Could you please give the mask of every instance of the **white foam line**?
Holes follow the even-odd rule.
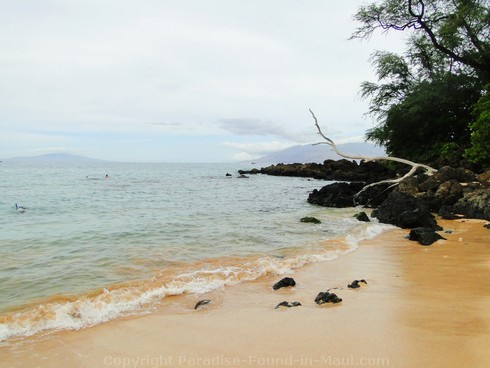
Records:
[[[350,247],[346,250],[330,250],[317,254],[303,254],[288,258],[262,257],[254,261],[245,262],[241,267],[231,266],[220,267],[213,269],[203,269],[180,274],[163,286],[143,291],[130,287],[105,291],[92,299],[82,298],[73,302],[44,304],[28,311],[15,313],[12,317],[10,322],[0,323],[0,342],[15,337],[30,336],[46,330],[69,329],[79,329],[102,323],[121,316],[145,312],[154,304],[169,295],[178,295],[186,293],[200,294],[245,281],[251,281],[268,274],[284,275],[293,273],[295,269],[300,268],[310,263],[333,260],[356,249],[360,241],[370,239],[389,229],[393,226],[376,223],[371,223],[364,227],[360,234],[347,234],[346,243]]]

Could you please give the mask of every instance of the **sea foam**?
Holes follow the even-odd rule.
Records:
[[[184,294],[203,294],[220,288],[258,279],[263,276],[292,274],[295,270],[313,262],[331,261],[345,254],[355,251],[362,240],[370,239],[393,226],[371,223],[361,227],[341,240],[334,241],[321,251],[303,253],[288,257],[261,256],[242,259],[216,259],[189,265],[187,272],[177,269],[174,274],[167,269],[161,274],[157,273],[150,279],[104,289],[94,295],[82,295],[72,301],[42,303],[33,308],[5,315],[0,320],[0,341],[21,337],[31,336],[41,332],[65,329],[76,330],[102,323],[119,317],[150,312],[165,297]]]

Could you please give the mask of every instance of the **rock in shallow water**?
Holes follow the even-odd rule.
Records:
[[[276,290],[277,290],[283,287],[291,287],[296,285],[296,283],[294,279],[289,277],[285,277],[275,284],[273,285],[273,289]]]
[[[361,212],[353,216],[359,221],[366,222],[370,222],[370,220],[368,216],[365,212]]]
[[[316,303],[320,305],[326,303],[332,303],[334,304],[342,302],[342,299],[337,296],[336,294],[328,292],[320,292],[315,299],[315,303]]]
[[[359,282],[360,283],[362,283],[367,284],[366,280],[362,279],[360,280],[354,280],[350,285],[349,283],[348,288],[360,288]]]
[[[208,304],[212,301],[208,299],[203,299],[196,303],[195,307],[193,308],[196,310],[200,307]]]
[[[300,219],[300,222],[306,223],[310,223],[319,224],[321,223],[321,221],[314,217],[304,217]]]
[[[288,301],[284,301],[280,303],[274,308],[277,309],[281,307],[288,307],[288,308],[300,306],[303,305],[299,302],[295,301],[291,303],[287,302]]]

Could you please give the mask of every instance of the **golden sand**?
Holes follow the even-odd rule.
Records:
[[[297,281],[297,287],[273,291],[271,285],[281,277],[265,278],[216,291],[206,295],[187,295],[165,299],[160,310],[149,315],[121,319],[79,331],[56,332],[43,337],[35,336],[18,343],[0,348],[0,367],[189,367],[193,366],[292,367],[490,367],[490,231],[483,227],[484,221],[473,220],[439,221],[445,229],[453,230],[451,234],[441,234],[447,238],[428,247],[406,240],[407,230],[395,229],[360,244],[359,249],[334,261],[312,264],[289,275]],[[314,301],[316,294],[329,288],[343,299],[343,303],[318,306]],[[281,301],[299,301],[303,306],[292,308],[273,308]],[[346,286],[354,279],[365,279],[369,284],[351,290]],[[205,298],[213,300],[210,304],[197,310],[192,309],[196,302]]]

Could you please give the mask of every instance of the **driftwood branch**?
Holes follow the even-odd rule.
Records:
[[[314,120],[318,133],[325,141],[316,143],[313,145],[326,144],[331,146],[336,153],[340,156],[349,159],[356,159],[363,160],[367,162],[372,161],[393,161],[409,165],[412,167],[410,171],[402,177],[394,179],[390,179],[372,183],[363,187],[354,197],[356,197],[361,193],[370,187],[380,184],[387,183],[392,183],[396,185],[406,178],[414,175],[416,171],[420,168],[425,170],[429,176],[433,174],[438,171],[437,170],[429,166],[404,159],[395,157],[385,156],[375,157],[371,157],[359,155],[355,155],[349,154],[339,151],[334,141],[327,137],[322,131],[317,119],[315,115],[311,109],[309,110]]]

